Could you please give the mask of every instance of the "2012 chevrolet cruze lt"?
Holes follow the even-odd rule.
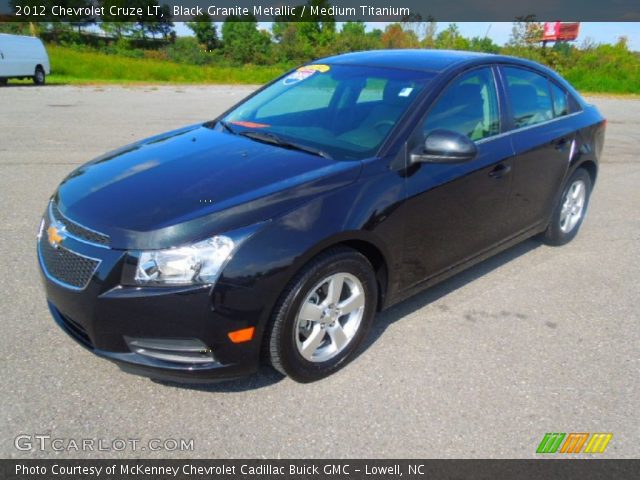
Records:
[[[548,243],[560,246],[574,238],[584,218],[603,146],[605,119],[566,82],[551,70],[531,62],[507,57],[444,51],[378,51],[340,55],[307,65],[285,74],[212,121],[159,135],[116,150],[76,169],[60,185],[48,205],[38,235],[38,255],[50,311],[59,325],[88,349],[130,371],[157,378],[188,381],[235,377],[254,372],[262,359],[299,382],[315,381],[339,369],[355,356],[377,311],[537,233]]]

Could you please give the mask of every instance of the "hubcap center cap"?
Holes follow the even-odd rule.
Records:
[[[323,309],[322,315],[322,319],[323,323],[327,324],[331,324],[335,322],[341,315],[341,310],[336,306],[332,305]]]

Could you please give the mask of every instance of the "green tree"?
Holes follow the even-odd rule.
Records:
[[[415,33],[412,30],[406,31],[400,23],[394,23],[387,25],[380,39],[383,48],[394,49],[415,48],[419,46],[419,41]]]
[[[216,25],[211,21],[211,17],[206,13],[202,13],[204,14],[193,17],[194,21],[185,23],[193,32],[199,43],[205,46],[207,50],[213,50],[219,47],[219,42]]]
[[[174,32],[174,24],[172,20],[173,15],[170,8],[167,4],[163,4],[159,10],[154,10],[154,14],[150,20],[146,24],[146,29],[152,36],[159,35],[163,38],[166,39],[170,38]]]
[[[422,46],[426,48],[433,48],[435,47],[437,27],[437,23],[434,19],[430,19],[424,29],[424,36],[421,41]]]
[[[278,60],[285,62],[292,62],[299,63],[306,62],[318,54],[314,55],[316,49],[306,36],[301,28],[302,22],[279,22],[277,42],[277,54]]]
[[[470,46],[469,40],[462,36],[456,23],[451,23],[448,27],[437,35],[435,42],[435,47],[440,49],[463,50],[468,50]]]
[[[381,47],[379,39],[372,35],[366,33],[366,25],[360,21],[345,22],[342,27],[341,31],[336,35],[336,39],[333,45],[332,53],[340,53],[376,49]]]
[[[153,37],[160,35],[166,38],[170,36],[173,31],[174,25],[172,21],[172,14],[169,6],[164,3],[161,7],[156,0],[98,0],[99,4],[104,7],[103,23],[101,27],[105,32],[110,33],[119,38],[127,35],[144,39],[149,35]],[[141,14],[126,15],[111,15],[110,10],[111,6],[119,7],[140,8],[142,12]]]
[[[514,47],[527,47],[539,41],[542,35],[543,29],[543,24],[535,21],[537,17],[534,15],[517,16],[515,23],[513,21],[511,35],[508,44]]]
[[[252,16],[240,18],[235,16],[226,17],[222,27],[223,49],[226,56],[235,62],[244,64],[249,63],[258,63],[265,62],[270,43],[270,38],[268,33],[263,31],[258,31],[256,18]]]
[[[102,23],[100,23],[100,28],[106,33],[114,36],[118,39],[131,34],[135,31],[135,17],[131,16],[113,15],[109,12],[111,7],[127,7],[129,4],[129,0],[98,0],[98,5],[104,8],[104,13],[102,16]]]
[[[419,13],[414,13],[403,19],[402,25],[404,30],[413,32],[420,42],[422,47],[431,48],[435,46],[435,36],[437,29],[437,23],[434,18],[429,14],[425,20]]]
[[[292,29],[295,28],[298,41],[302,41],[315,48],[320,47],[325,47],[335,40],[336,32],[336,23],[333,17],[325,17],[311,13],[312,11],[310,7],[327,8],[331,5],[328,0],[309,0],[303,16],[299,17],[293,17],[285,15],[278,16],[272,27],[272,32],[275,40],[280,42],[287,31],[288,37],[292,37]],[[298,7],[299,12],[302,7]],[[303,51],[306,46],[302,46]]]
[[[477,36],[470,39],[468,49],[472,51],[476,51],[480,52],[496,54],[500,52],[500,47],[496,44],[488,37],[481,37]]]
[[[21,35],[30,35],[30,24],[26,22],[0,22],[0,33],[14,34]]]

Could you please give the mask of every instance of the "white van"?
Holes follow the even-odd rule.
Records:
[[[0,84],[6,84],[8,78],[32,78],[35,85],[43,85],[45,82],[46,75],[50,74],[50,64],[47,52],[41,40],[35,37],[3,34],[0,34]]]

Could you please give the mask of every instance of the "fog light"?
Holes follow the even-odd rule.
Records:
[[[164,361],[170,362],[190,364],[200,364],[215,362],[211,349],[198,339],[192,338],[137,338],[125,337],[125,341],[131,351],[140,355]]]

